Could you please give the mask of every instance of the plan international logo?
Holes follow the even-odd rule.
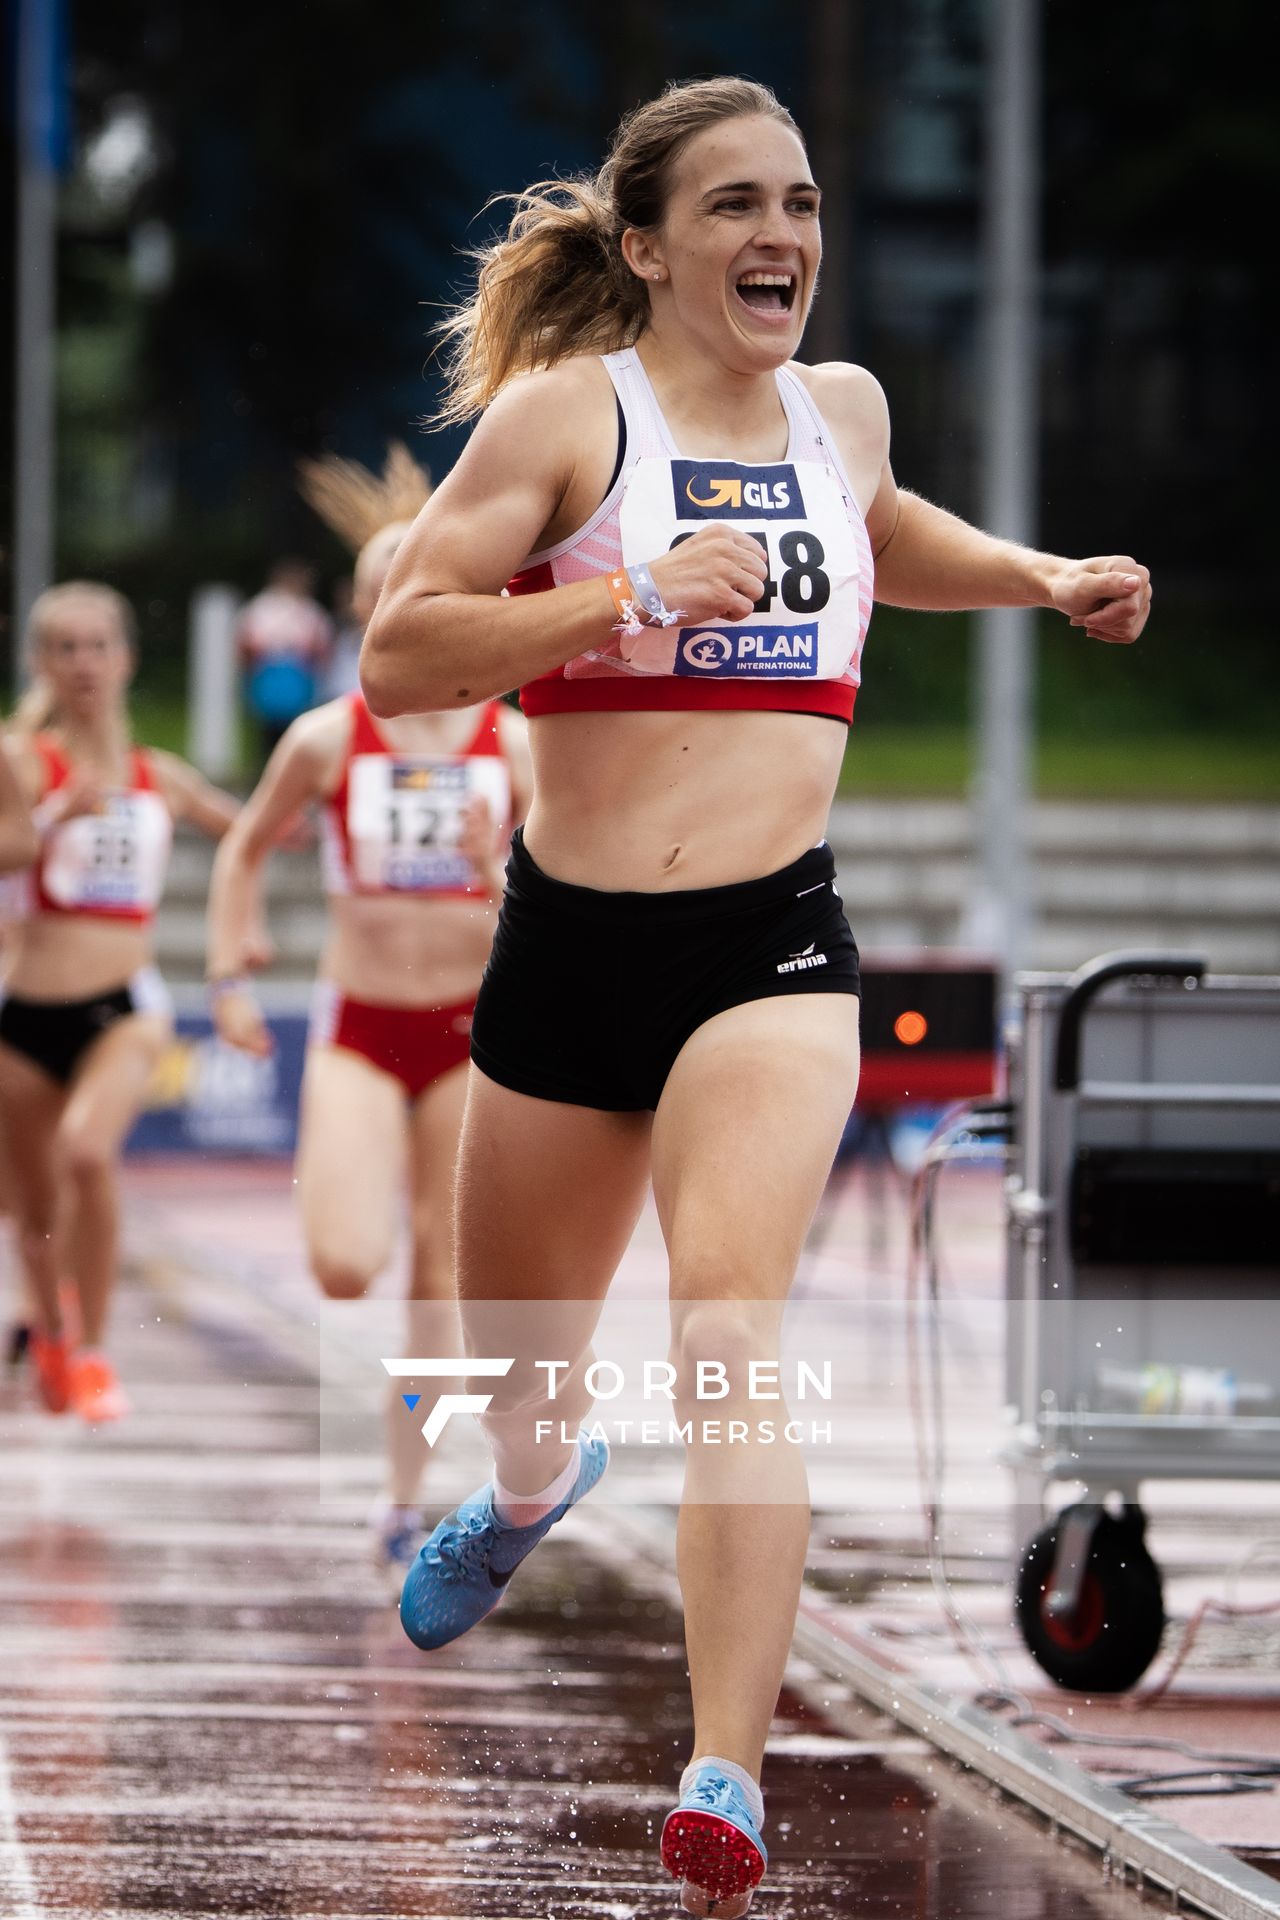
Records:
[[[676,459],[671,464],[676,519],[684,521],[760,520],[803,520],[806,513],[794,465],[780,464],[753,467],[731,462],[702,463]]]
[[[733,678],[816,678],[818,673],[818,627],[816,621],[785,627],[762,627],[753,631],[735,627],[684,629],[677,648],[674,670],[678,676]]]

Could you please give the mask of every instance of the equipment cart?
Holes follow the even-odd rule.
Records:
[[[1015,984],[1022,1018],[1009,1055],[1013,1127],[1006,1195],[1007,1376],[1012,1436],[1001,1457],[1013,1471],[1021,1556],[1015,1596],[1019,1626],[1032,1654],[1057,1683],[1076,1690],[1120,1691],[1136,1682],[1158,1650],[1165,1621],[1160,1574],[1146,1546],[1140,1487],[1151,1478],[1280,1478],[1280,978],[1210,976],[1202,960],[1171,954],[1104,955],[1071,976],[1022,975]],[[1045,1527],[1047,1488],[1080,1481],[1083,1491]]]

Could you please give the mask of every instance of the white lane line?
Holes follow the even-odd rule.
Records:
[[[0,1733],[0,1909],[12,1915],[14,1920],[41,1920],[36,1900],[36,1889],[19,1832],[6,1746]]]

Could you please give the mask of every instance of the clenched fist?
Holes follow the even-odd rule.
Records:
[[[684,625],[696,625],[715,620],[735,621],[749,616],[761,595],[767,574],[767,559],[758,540],[724,524],[707,525],[650,564],[650,571],[668,609],[681,611]]]
[[[275,1050],[275,1043],[256,999],[251,993],[241,989],[224,989],[214,995],[211,1010],[212,1020],[219,1038],[236,1049],[261,1058],[269,1057]]]
[[[1149,571],[1127,556],[1113,556],[1068,563],[1057,577],[1052,588],[1052,606],[1070,617],[1071,626],[1083,628],[1090,637],[1116,644],[1129,644],[1138,638],[1148,618],[1152,598]]]

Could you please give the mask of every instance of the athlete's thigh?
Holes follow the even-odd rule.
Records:
[[[133,1013],[111,1024],[86,1050],[75,1069],[61,1126],[64,1139],[93,1154],[109,1157],[117,1153],[142,1107],[154,1070],[172,1033],[172,1022],[166,1013]]]
[[[470,1300],[602,1299],[627,1245],[648,1190],[649,1114],[611,1113],[527,1096],[495,1083],[473,1065],[462,1132],[457,1181],[457,1254],[459,1295]]]
[[[409,1286],[410,1327],[455,1326],[453,1308],[456,1297],[454,1249],[454,1196],[462,1118],[466,1100],[469,1066],[466,1061],[436,1079],[415,1101],[409,1120],[409,1194],[412,1249]],[[419,1345],[415,1334],[415,1351],[443,1352],[449,1349],[436,1345]],[[447,1320],[434,1311],[441,1302],[449,1305]]]
[[[410,1183],[411,1204],[415,1215],[440,1224],[445,1232],[452,1233],[454,1192],[461,1132],[470,1070],[466,1062],[441,1075],[424,1091],[413,1106],[409,1123]]]
[[[298,1196],[307,1242],[312,1255],[351,1264],[370,1277],[391,1257],[406,1154],[406,1100],[398,1081],[358,1055],[341,1048],[316,1045],[308,1049],[301,1092],[298,1148],[295,1163]]]
[[[44,1071],[15,1050],[0,1041],[0,1124],[4,1132],[4,1153],[9,1179],[9,1200],[15,1214],[22,1219],[46,1216],[52,1207],[54,1187],[53,1144],[67,1101],[66,1091]]]
[[[671,1259],[672,1297],[775,1298],[785,1297],[856,1092],[858,1065],[858,1002],[853,995],[807,994],[754,1001],[719,1013],[695,1032],[677,1057],[657,1108],[653,1131],[654,1195]]]
[[[13,1214],[15,1205],[14,1175],[5,1129],[3,1100],[0,1098],[0,1216]]]

